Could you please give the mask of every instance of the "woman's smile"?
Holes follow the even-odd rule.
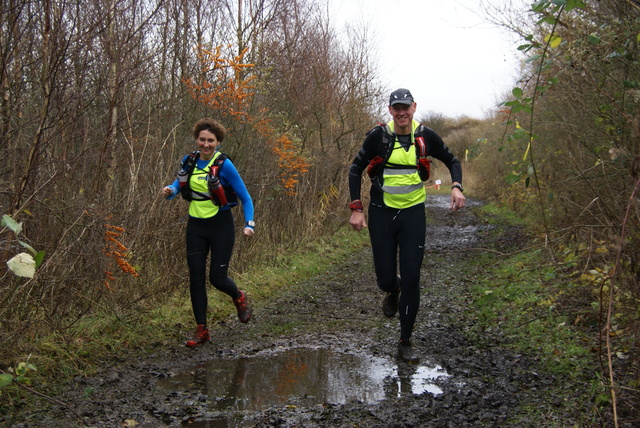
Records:
[[[202,130],[199,134],[197,141],[198,146],[200,150],[200,155],[201,159],[208,160],[212,157],[220,143],[217,138],[215,134],[207,130]]]

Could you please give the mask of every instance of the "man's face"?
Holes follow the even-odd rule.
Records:
[[[413,117],[416,110],[416,103],[412,103],[411,105],[401,104],[396,104],[392,106],[389,106],[389,112],[393,118],[395,127],[403,128],[410,127],[412,123]]]

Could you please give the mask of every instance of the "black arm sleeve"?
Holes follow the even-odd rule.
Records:
[[[379,126],[368,132],[363,144],[363,145],[350,166],[348,178],[349,189],[351,201],[361,199],[362,175],[367,168],[371,160],[377,155],[379,145],[380,147],[382,136],[382,130]]]
[[[439,160],[443,162],[450,171],[452,182],[457,182],[462,184],[462,169],[459,161],[450,151],[440,136],[434,131],[426,127],[425,132],[425,140],[427,144],[427,155]]]

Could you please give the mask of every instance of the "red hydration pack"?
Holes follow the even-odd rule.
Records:
[[[420,136],[415,137],[415,144],[417,159],[417,166],[420,177],[422,181],[427,181],[430,177],[430,161],[427,157],[427,150],[426,143],[421,135]]]
[[[221,155],[214,161],[214,165],[211,166],[209,172],[207,179],[208,186],[211,199],[215,205],[219,206],[223,206],[227,204],[227,199],[224,187],[222,186],[218,175],[220,166],[223,160],[219,164],[217,163],[221,156]]]
[[[372,179],[376,177],[381,177],[384,166],[390,157],[396,141],[396,134],[389,129],[386,124],[378,124],[384,131],[382,141],[378,149],[378,153],[370,162],[367,168],[367,173]],[[414,142],[416,153],[416,167],[422,181],[427,181],[430,177],[430,161],[427,157],[427,147],[423,136],[419,135],[424,129],[424,125],[419,125],[413,134],[418,136],[414,137]]]

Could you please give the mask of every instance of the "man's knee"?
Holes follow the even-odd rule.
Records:
[[[379,288],[383,291],[388,293],[398,291],[400,288],[400,278],[398,277],[392,277],[386,280],[382,280],[378,279],[377,282]]]

